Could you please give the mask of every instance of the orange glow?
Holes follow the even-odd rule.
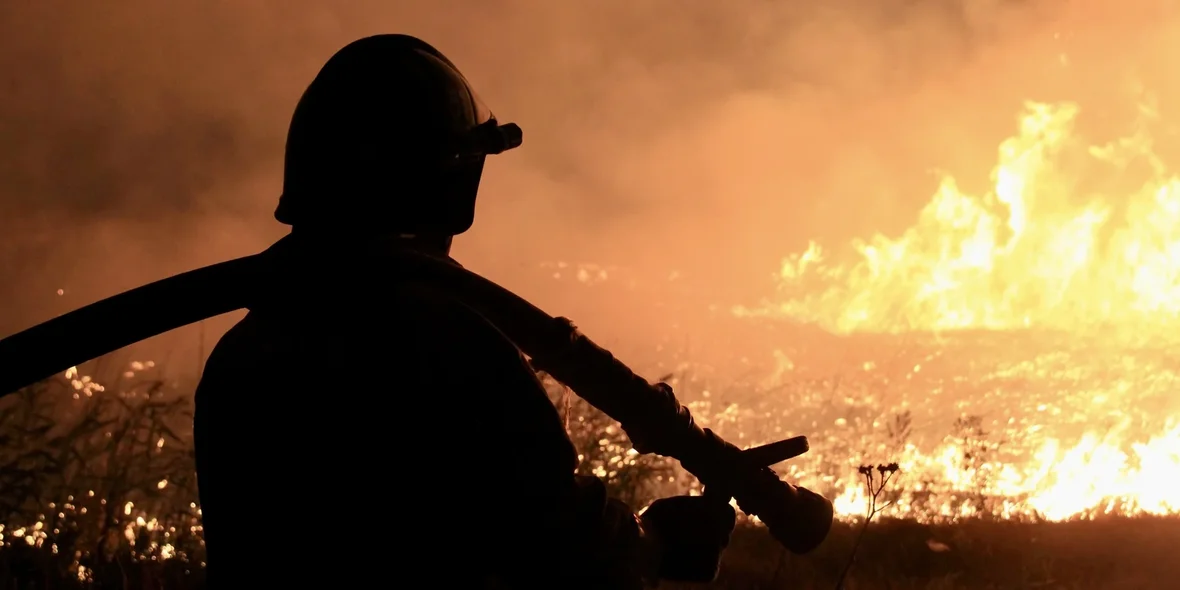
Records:
[[[888,377],[913,384],[898,409],[929,401],[943,391],[964,392],[953,405],[964,409],[972,400],[967,388],[989,382],[1021,383],[1022,392],[990,390],[976,397],[990,398],[992,418],[1006,413],[1012,457],[962,468],[962,445],[946,442],[921,449],[909,443],[894,458],[911,477],[906,492],[979,493],[1002,499],[994,508],[1001,517],[1035,513],[1050,520],[1111,513],[1159,514],[1180,512],[1180,492],[1168,483],[1180,467],[1180,406],[1158,402],[1178,381],[1161,358],[1173,341],[1180,314],[1180,180],[1153,151],[1149,129],[1156,116],[1149,104],[1142,106],[1138,133],[1100,146],[1085,146],[1073,133],[1078,105],[1029,103],[1019,120],[1018,133],[1001,143],[988,192],[969,195],[948,175],[912,226],[897,236],[876,235],[853,243],[854,257],[844,262],[813,242],[807,250],[785,257],[779,275],[779,296],[758,307],[733,310],[745,318],[785,318],[812,323],[851,338],[867,333],[925,340],[935,353],[929,358],[954,369],[925,392],[917,383],[924,367],[921,363]],[[1137,168],[1148,171],[1126,192],[1106,195],[1078,182],[1079,171],[1126,179]],[[919,510],[903,497],[894,511],[917,516],[968,516],[974,509],[936,503]],[[859,486],[851,485],[840,494],[836,505],[843,514],[863,514],[865,497]],[[1005,349],[1002,362],[970,344],[974,339]],[[977,471],[987,471],[987,482],[981,486]],[[864,363],[865,374],[877,370],[873,362]]]

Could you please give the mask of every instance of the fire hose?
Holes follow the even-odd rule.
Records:
[[[298,272],[300,257],[291,254],[299,246],[287,237],[260,253],[192,270],[101,300],[0,340],[0,397],[90,360],[142,340],[208,318],[250,307],[270,296],[267,292]],[[458,296],[460,300],[482,314],[541,368],[595,407],[622,424],[628,434],[674,426],[683,411],[667,384],[651,384],[577,330],[569,320],[552,316],[494,282],[451,262],[404,249],[380,253],[382,265],[403,280],[420,281]],[[768,466],[806,451],[806,438],[798,437],[722,459],[736,472],[757,474],[744,483],[720,477],[708,481],[686,463],[685,467],[706,482],[706,496],[726,502],[733,496],[745,512],[758,516],[778,541],[795,553],[807,553],[825,539],[832,523],[832,504],[817,494],[779,481]],[[631,437],[638,450],[672,456],[686,462],[680,453]],[[760,491],[772,490],[770,494],[743,493],[743,487],[755,480]]]

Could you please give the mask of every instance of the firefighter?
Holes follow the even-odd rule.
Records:
[[[418,586],[545,588],[625,587],[625,583],[591,575],[631,577],[603,564],[634,545],[637,533],[634,514],[606,498],[600,481],[574,478],[578,457],[536,373],[513,342],[459,297],[428,290],[381,266],[379,252],[406,248],[449,263],[452,238],[470,229],[485,159],[520,144],[519,128],[499,123],[453,64],[436,49],[415,37],[391,34],[359,39],[335,53],[312,81],[295,108],[286,145],[283,191],[274,217],[292,228],[287,239],[300,277],[277,285],[225,334],[210,355],[196,397],[195,433],[197,466],[211,588],[284,587],[300,583],[355,588],[392,578]],[[656,431],[631,434],[662,454],[676,456],[695,474],[708,474],[736,448],[698,427],[667,389],[666,415],[651,424],[675,424],[676,436]]]

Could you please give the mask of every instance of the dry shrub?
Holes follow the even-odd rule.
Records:
[[[6,491],[0,499],[4,529],[2,558],[0,562],[0,588],[64,588],[87,585],[104,588],[144,588],[192,586],[199,583],[204,556],[191,441],[191,398],[156,376],[150,364],[136,363],[105,387],[86,377],[73,374],[39,383],[6,398],[0,407],[0,485]]]

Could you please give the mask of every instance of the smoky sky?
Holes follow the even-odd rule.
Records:
[[[1169,60],[1180,44],[1174,3],[1151,0],[1100,1],[932,0],[730,0],[722,3],[657,0],[436,0],[416,2],[206,1],[0,2],[0,335],[150,280],[263,248],[286,230],[270,217],[281,186],[281,157],[288,118],[302,90],[332,53],[352,39],[387,31],[414,34],[437,46],[458,64],[499,118],[523,126],[525,146],[488,162],[475,229],[457,240],[456,254],[463,262],[559,312],[577,312],[624,341],[630,329],[644,329],[642,303],[668,295],[644,284],[597,298],[557,284],[539,264],[563,259],[612,265],[655,282],[676,270],[684,305],[730,304],[766,294],[780,257],[815,237],[840,241],[877,231],[898,231],[908,223],[936,186],[933,169],[953,170],[969,186],[985,182],[999,141],[1012,133],[1023,100],[1078,100],[1086,109],[1117,118],[1134,109],[1132,94],[1145,85],[1161,98],[1177,97]]]

